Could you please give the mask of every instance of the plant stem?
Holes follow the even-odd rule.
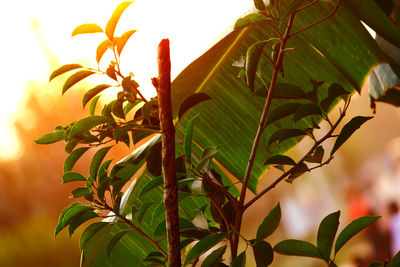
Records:
[[[171,96],[171,68],[169,42],[169,39],[162,39],[158,47],[158,69],[159,73],[158,82],[158,99],[160,119],[160,123],[162,135],[162,164],[164,180],[164,201],[166,221],[167,238],[168,248],[168,266],[175,267],[181,266],[180,241],[178,206],[178,185],[176,176],[175,157],[175,129],[173,123]]]

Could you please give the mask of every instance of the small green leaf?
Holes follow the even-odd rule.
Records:
[[[105,30],[107,37],[111,40],[113,40],[115,29],[120,18],[122,14],[129,5],[135,1],[126,1],[119,4],[113,13],[111,17],[107,23]]]
[[[274,258],[274,255],[273,250],[271,246],[268,242],[261,240],[256,242],[256,243],[252,245],[254,257],[256,264],[257,267],[262,267],[269,266],[272,262]]]
[[[379,216],[365,216],[357,219],[353,221],[342,230],[337,239],[335,245],[335,256],[341,247],[355,235],[365,228],[373,223],[378,219],[381,217]]]
[[[197,243],[192,247],[188,253],[184,262],[183,266],[185,266],[193,261],[206,252],[225,238],[226,234],[227,233],[216,233],[208,236],[204,238]]]
[[[400,251],[396,253],[396,254],[392,259],[388,267],[396,267],[400,266]]]
[[[274,247],[274,251],[280,254],[286,255],[301,256],[318,258],[322,258],[316,246],[310,243],[305,241],[292,239],[288,239],[280,242],[276,245]]]
[[[246,57],[245,70],[246,83],[252,93],[254,93],[254,88],[256,75],[260,59],[263,52],[264,48],[268,41],[261,41],[253,44],[247,49]]]
[[[106,51],[113,48],[113,43],[109,39],[105,39],[105,40],[101,42],[98,46],[96,50],[96,59],[97,63],[100,63],[101,59]]]
[[[400,90],[399,90],[395,88],[389,88],[384,94],[374,101],[376,101],[381,102],[393,105],[393,106],[398,107],[400,106]]]
[[[343,88],[340,84],[334,83],[328,87],[328,96],[324,99],[321,102],[321,106],[325,112],[328,112],[332,104],[333,104],[337,97],[350,94],[350,93]]]
[[[96,126],[107,123],[110,124],[115,123],[113,122],[115,121],[108,117],[102,116],[91,116],[82,119],[76,122],[72,128],[71,128],[69,133],[69,137],[72,137],[81,133],[87,130],[89,130]]]
[[[296,167],[287,179],[285,179],[286,182],[291,183],[297,178],[309,170],[306,164],[305,163],[301,163],[300,165]]]
[[[306,156],[304,160],[308,162],[315,163],[321,163],[323,158],[324,152],[324,150],[322,146],[318,146],[314,152],[315,153],[311,154],[306,155]]]
[[[124,100],[122,99],[118,99],[114,104],[112,109],[112,113],[117,117],[123,119],[125,119],[125,115],[123,106]]]
[[[266,238],[272,234],[277,228],[279,225],[281,217],[281,213],[280,204],[278,203],[269,213],[265,218],[258,228],[256,237],[258,241]]]
[[[95,97],[94,97],[91,102],[89,108],[90,115],[93,116],[95,113],[95,109],[98,101],[100,97],[100,95],[99,95]]]
[[[107,242],[106,251],[108,256],[110,256],[111,253],[114,248],[120,240],[126,233],[130,231],[131,230],[123,230],[113,235]]]
[[[235,29],[238,29],[250,26],[261,21],[266,20],[266,17],[259,13],[252,13],[247,15],[242,18],[239,18],[236,22],[234,26]]]
[[[353,118],[352,117],[351,121],[346,124],[342,129],[338,137],[337,138],[333,148],[330,155],[332,156],[337,150],[340,146],[344,144],[347,140],[356,130],[360,128],[362,124],[374,117],[366,117],[358,116]]]
[[[163,176],[160,176],[153,179],[152,179],[143,186],[140,191],[138,195],[139,199],[140,198],[146,193],[153,189],[163,185]]]
[[[81,70],[83,71],[79,71],[71,75],[65,82],[62,90],[62,94],[64,94],[67,90],[80,81],[89,76],[95,74],[95,72],[93,71],[85,70]]]
[[[110,87],[111,87],[111,85],[103,84],[99,85],[97,85],[97,86],[87,91],[83,97],[82,102],[82,103],[83,109],[89,101],[98,94],[104,90]]]
[[[91,190],[86,187],[80,187],[73,189],[71,192],[73,198],[77,198],[91,193]]]
[[[213,157],[218,153],[218,151],[216,147],[207,147],[202,153],[200,160],[196,168],[198,169],[196,170],[200,170],[204,167],[208,168],[208,166]]]
[[[276,141],[280,141],[278,142],[280,143],[290,138],[295,137],[304,136],[308,134],[303,130],[295,128],[283,128],[285,129],[280,129],[273,133],[270,138],[268,143],[268,147],[269,146]]]
[[[133,34],[134,32],[135,34],[136,30],[132,30],[125,32],[118,40],[117,45],[117,49],[118,55],[120,55],[126,43]]]
[[[240,253],[234,261],[232,265],[232,267],[245,267],[246,265],[246,251],[242,251],[244,252]]]
[[[76,27],[73,31],[72,33],[72,37],[73,37],[79,34],[95,33],[104,32],[102,28],[99,25],[91,23],[87,23]]]
[[[55,131],[57,132],[47,133],[43,135],[35,141],[35,143],[40,144],[49,144],[57,142],[63,139],[64,137],[64,132],[62,131]]]
[[[162,154],[161,149],[162,151],[162,146],[161,141],[150,148],[148,153],[146,156],[146,165],[147,169],[153,176],[157,177],[161,175],[162,175]]]
[[[89,172],[91,177],[95,180],[96,180],[98,171],[101,164],[101,163],[108,152],[111,148],[113,146],[108,146],[110,147],[104,147],[98,150],[93,157],[90,165]]]
[[[66,183],[74,181],[87,181],[85,177],[79,173],[75,172],[65,172],[63,175],[63,183]]]
[[[165,217],[164,213],[165,213],[164,203],[165,202],[161,201],[160,202],[156,208],[155,209],[152,215],[151,224],[153,225],[157,219],[158,220],[160,217]]]
[[[298,103],[288,103],[281,105],[276,108],[270,112],[269,112],[265,125],[266,126],[277,121],[286,117],[292,114],[294,114],[294,111],[302,104]]]
[[[55,236],[64,228],[69,225],[73,218],[79,214],[84,211],[90,210],[94,209],[81,203],[74,203],[64,209],[63,210],[60,215],[55,231]]]
[[[192,108],[196,105],[204,101],[212,99],[206,94],[204,93],[196,93],[191,95],[184,100],[180,106],[178,114],[179,121],[187,111]]]
[[[299,87],[295,85],[287,83],[277,83],[274,91],[273,98],[282,99],[307,99],[307,94]]]
[[[137,221],[139,225],[141,224],[143,217],[145,213],[151,206],[155,204],[156,203],[150,202],[145,202],[147,203],[143,203],[140,207],[138,212],[137,213]]]
[[[338,229],[339,223],[340,211],[339,211],[332,213],[325,217],[321,222],[319,226],[317,238],[317,247],[319,251],[322,258],[328,263],[329,261],[333,243],[336,234]]]
[[[201,266],[202,267],[214,267],[215,265],[216,264],[222,261],[222,258],[226,250],[227,246],[226,245],[221,247],[220,247],[209,254],[204,260]]]
[[[99,217],[99,215],[93,211],[91,210],[86,210],[74,217],[70,223],[69,229],[69,233],[70,237],[71,237],[75,230],[83,223],[93,218]]]
[[[274,155],[267,159],[264,163],[264,165],[278,164],[283,165],[296,165],[296,163],[294,160],[287,156],[283,155]]]
[[[159,237],[165,234],[166,234],[166,221],[164,220],[161,222],[154,228],[153,237]],[[196,228],[191,221],[188,220],[183,218],[179,218],[179,227],[181,231],[185,230],[186,229],[194,229]]]
[[[195,120],[197,119],[199,115],[197,114],[190,120],[187,126],[184,139],[184,148],[186,159],[190,162],[191,162],[192,144],[192,140],[194,125]]]
[[[99,231],[103,228],[107,226],[111,229],[112,225],[107,222],[96,222],[87,227],[83,232],[80,238],[80,246],[81,250],[82,250],[87,242]]]
[[[318,105],[311,103],[307,103],[309,104],[304,104],[299,106],[295,111],[294,116],[294,122],[296,122],[303,118],[307,116],[314,115],[322,115],[320,107]]]
[[[79,64],[67,64],[60,67],[56,70],[50,75],[49,82],[56,77],[65,73],[66,72],[79,68],[83,68],[83,66]]]
[[[70,172],[75,164],[84,153],[89,149],[91,149],[88,147],[81,147],[71,152],[65,160],[64,162],[63,171],[64,173],[69,172]]]
[[[254,0],[254,5],[256,8],[257,9],[261,11],[265,11],[266,9],[266,7],[263,0]]]

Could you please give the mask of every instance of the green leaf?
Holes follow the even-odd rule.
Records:
[[[250,46],[247,51],[246,55],[245,74],[246,79],[246,83],[250,90],[250,91],[254,93],[254,88],[255,80],[259,64],[264,48],[268,41],[260,41],[262,42],[257,42]]]
[[[262,267],[269,266],[272,262],[274,258],[274,255],[273,250],[271,246],[268,242],[261,240],[256,242],[256,243],[252,245],[254,257],[256,264],[257,267]]]
[[[67,64],[60,67],[56,70],[50,75],[49,82],[56,77],[65,73],[66,72],[79,68],[83,68],[83,66],[79,64]]]
[[[184,141],[184,146],[185,156],[188,161],[191,162],[192,145],[192,141],[194,125],[195,120],[197,119],[199,115],[197,115],[193,117],[189,122],[186,129]]]
[[[111,226],[108,222],[96,222],[87,227],[83,232],[80,238],[80,246],[81,250],[82,250],[87,242],[100,230],[106,226],[112,227]]]
[[[81,147],[71,152],[65,160],[64,162],[63,171],[64,173],[69,172],[70,172],[75,164],[84,153],[89,149],[91,149],[88,147]]]
[[[118,40],[117,45],[117,49],[118,55],[120,55],[126,43],[133,34],[134,32],[135,34],[136,30],[132,30],[125,32]]]
[[[123,119],[125,119],[125,115],[123,106],[124,100],[122,99],[118,99],[114,104],[112,109],[112,113],[117,117]]]
[[[277,228],[279,225],[281,217],[281,213],[280,204],[278,203],[269,213],[265,218],[258,228],[256,237],[258,241],[266,238],[272,234]]]
[[[212,99],[206,94],[204,93],[194,93],[185,99],[182,103],[179,109],[178,117],[179,119],[180,120],[186,112],[195,106],[204,101]]]
[[[332,156],[337,150],[340,146],[344,144],[347,140],[356,130],[360,128],[362,124],[374,117],[366,117],[358,116],[353,118],[352,117],[351,121],[346,124],[342,129],[339,135],[336,140],[333,148],[330,155]]]
[[[73,31],[72,33],[72,37],[73,37],[79,34],[95,33],[104,32],[102,28],[99,25],[91,23],[87,23],[76,27]]]
[[[97,63],[100,63],[101,59],[106,51],[113,48],[113,43],[109,39],[105,39],[105,40],[101,42],[98,46],[96,50],[96,59]]]
[[[43,135],[35,141],[35,143],[40,144],[49,144],[57,142],[63,139],[64,135],[64,132],[62,131],[55,131],[57,132],[48,133]]]
[[[152,179],[145,184],[141,189],[138,195],[139,198],[142,198],[143,195],[153,189],[163,185],[163,176],[160,176],[153,179]]]
[[[85,210],[74,217],[70,223],[69,230],[69,232],[70,238],[74,232],[80,225],[89,220],[93,218],[99,217],[99,215],[93,211],[91,210]]]
[[[276,83],[275,89],[274,91],[273,98],[280,99],[307,99],[307,94],[298,86],[293,84],[285,83]]]
[[[161,222],[154,228],[153,237],[159,237],[166,234],[166,221],[164,220]],[[183,218],[179,218],[179,227],[181,231],[185,230],[186,229],[194,229],[196,228],[192,222],[188,220]]]
[[[295,137],[307,135],[306,132],[300,129],[292,128],[286,128],[284,129],[279,129],[271,135],[270,140],[269,138],[268,146],[269,146],[276,141],[280,141],[278,142],[280,143],[290,138]]]
[[[95,97],[94,97],[91,102],[89,108],[90,115],[93,116],[95,112],[96,105],[100,97],[100,95],[99,95]]]
[[[101,163],[108,152],[111,148],[113,146],[107,146],[109,147],[104,147],[98,150],[94,155],[90,164],[89,171],[91,177],[95,180],[96,180],[98,171],[101,164]]]
[[[139,225],[142,223],[142,219],[145,213],[151,206],[155,204],[156,203],[150,202],[145,202],[147,203],[143,203],[143,205],[141,205],[139,210],[137,214],[137,221]]]
[[[270,112],[269,112],[268,116],[266,120],[265,126],[269,126],[268,125],[286,117],[295,113],[293,112],[302,104],[298,103],[285,103],[287,104],[280,105],[276,108]]]
[[[294,160],[287,156],[283,155],[274,155],[267,159],[264,163],[264,165],[278,164],[287,165],[296,165],[296,163]]]
[[[114,248],[121,239],[126,233],[130,231],[131,230],[123,230],[113,235],[107,242],[106,251],[107,251],[107,255],[110,256],[111,253]]]
[[[212,267],[216,266],[214,264],[221,262],[223,256],[226,250],[227,246],[226,245],[221,247],[220,247],[209,254],[204,260],[201,266],[202,267]]]
[[[265,11],[266,9],[266,7],[263,0],[254,0],[254,5],[256,8],[257,9],[261,11]]]
[[[69,137],[74,137],[72,136],[78,135],[85,131],[89,130],[96,126],[107,123],[110,124],[115,123],[113,122],[115,121],[108,117],[95,115],[93,116],[87,117],[80,120],[76,122],[72,128],[71,128],[69,133]]]
[[[355,235],[365,228],[370,225],[378,219],[381,217],[379,216],[365,216],[357,219],[353,221],[342,230],[337,239],[335,245],[335,256],[341,247]]]
[[[259,13],[251,13],[242,18],[239,18],[236,22],[234,26],[235,29],[238,29],[250,26],[261,21],[266,20],[266,17]]]
[[[242,251],[244,252],[240,253],[234,261],[232,265],[232,267],[245,267],[246,265],[246,251]]]
[[[188,253],[184,262],[183,266],[185,266],[193,261],[206,252],[225,238],[226,234],[227,233],[215,233],[217,234],[212,234],[204,238],[197,243],[192,247]]]
[[[395,88],[389,88],[384,94],[375,100],[375,101],[390,104],[396,107],[399,107],[400,105],[400,90],[399,90]]]
[[[75,172],[65,172],[63,175],[63,183],[66,183],[74,181],[87,181],[85,177],[79,173]]]
[[[306,164],[305,163],[301,163],[300,165],[296,167],[287,179],[285,179],[286,182],[291,183],[297,178],[309,170]]]
[[[392,259],[388,267],[395,267],[400,266],[400,251],[396,253],[396,254]]]
[[[91,193],[91,190],[86,187],[80,187],[73,189],[71,192],[73,198],[77,198]]]
[[[146,157],[146,163],[147,169],[153,176],[157,177],[161,175],[162,175],[162,146],[161,141],[150,148],[148,153]]]
[[[341,85],[337,83],[334,83],[328,87],[328,96],[324,99],[321,102],[321,106],[325,112],[328,112],[329,111],[332,104],[335,100],[337,97],[350,94],[349,92],[344,89]]]
[[[286,255],[299,256],[312,257],[317,258],[321,258],[321,256],[316,246],[308,242],[300,240],[291,239],[287,239],[278,243],[278,244],[274,246],[274,251],[280,254]]]
[[[89,101],[98,94],[107,88],[111,87],[111,85],[103,84],[99,85],[98,85],[91,89],[87,91],[83,97],[82,102],[82,103],[83,109]]]
[[[318,146],[314,152],[315,153],[311,154],[306,155],[306,156],[304,160],[308,162],[315,163],[321,163],[323,158],[324,152],[324,150],[322,146]]]
[[[340,211],[339,211],[332,213],[325,217],[321,222],[319,226],[317,238],[317,247],[319,251],[322,258],[328,263],[329,261],[333,243],[339,224]]]
[[[79,71],[73,74],[66,80],[62,89],[62,94],[64,94],[67,90],[80,81],[89,76],[96,73],[94,71],[84,70],[80,71]]]
[[[110,40],[113,40],[115,29],[120,18],[122,14],[125,10],[133,1],[126,1],[119,4],[113,13],[111,17],[107,23],[105,30],[105,32],[107,36]]]
[[[321,115],[321,110],[319,106],[315,104],[311,103],[307,104],[300,105],[295,111],[294,116],[294,122],[296,122],[303,118],[307,116],[314,115]]]
[[[207,147],[202,153],[200,160],[196,168],[198,169],[196,170],[200,170],[204,167],[208,168],[208,166],[213,157],[218,153],[218,151],[216,147]]]
[[[55,236],[63,229],[70,224],[74,217],[84,211],[92,210],[94,209],[81,203],[74,203],[69,206],[63,209],[63,210],[60,215],[55,231]]]

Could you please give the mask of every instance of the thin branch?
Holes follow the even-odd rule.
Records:
[[[291,34],[290,33],[290,37],[292,37],[297,34],[304,31],[321,23],[329,19],[334,16],[334,15],[337,11],[342,1],[343,0],[339,0],[335,8],[331,13],[331,14],[324,18],[305,27]],[[298,11],[300,10],[296,10],[295,13]]]

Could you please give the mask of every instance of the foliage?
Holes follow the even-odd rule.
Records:
[[[173,90],[172,101],[177,132],[175,161],[179,192],[179,225],[184,266],[197,263],[200,256],[210,251],[201,266],[226,266],[225,254],[229,253],[230,266],[245,266],[246,256],[245,251],[238,252],[239,240],[243,240],[252,250],[257,266],[268,266],[274,261],[274,253],[320,258],[329,266],[336,266],[335,257],[340,248],[353,236],[375,221],[379,217],[363,217],[351,222],[339,235],[331,258],[334,240],[338,229],[340,212],[333,213],[324,218],[319,227],[316,245],[300,240],[284,240],[273,246],[266,240],[279,226],[282,211],[278,202],[259,226],[255,239],[247,239],[239,234],[244,212],[255,202],[282,181],[292,183],[303,174],[328,164],[333,158],[336,151],[365,123],[373,117],[357,116],[342,126],[353,92],[360,92],[362,84],[373,66],[388,61],[351,11],[352,1],[343,2],[305,1],[271,1],[268,6],[261,0],[254,0],[257,11],[238,20],[233,31],[181,73],[172,84]],[[61,212],[55,234],[68,227],[70,235],[84,222],[99,217],[104,220],[89,225],[81,236],[82,266],[92,266],[101,262],[102,266],[165,266],[167,261],[167,245],[165,209],[162,196],[163,188],[160,117],[157,98],[147,100],[141,93],[133,74],[124,75],[120,67],[120,56],[127,42],[135,31],[128,31],[119,37],[113,36],[119,19],[131,2],[123,2],[115,9],[104,30],[96,24],[84,24],[77,27],[72,34],[103,33],[107,38],[97,46],[96,60],[99,64],[105,52],[111,50],[115,58],[105,71],[72,64],[63,65],[51,74],[50,81],[61,75],[75,71],[65,82],[62,90],[63,94],[82,80],[94,74],[107,75],[114,85],[102,84],[89,89],[82,98],[82,106],[90,105],[90,115],[65,126],[57,126],[54,132],[44,135],[35,141],[43,145],[64,140],[68,156],[65,161],[63,183],[79,182],[84,184],[72,190],[72,198],[85,198],[87,203],[75,202]],[[129,155],[115,163],[106,155],[113,146],[121,142],[128,146],[135,145],[141,141],[145,142]],[[301,158],[293,159],[283,154],[302,138],[309,138],[313,143]],[[82,155],[96,146],[90,165],[88,178],[72,170]],[[283,172],[266,188],[257,188],[258,179],[272,165]],[[97,107],[100,93],[110,87],[120,88],[116,98],[104,106],[99,113]],[[389,97],[399,93],[394,86],[384,92],[372,100],[398,105],[397,98]],[[374,19],[387,18],[383,11],[368,21],[385,35],[394,35],[379,27]],[[334,121],[328,112],[338,103],[342,105],[338,116]],[[240,70],[234,68],[236,60],[246,54],[245,64],[240,63]],[[237,181],[231,181],[217,162],[236,177]],[[257,194],[245,204],[247,189]],[[223,240],[229,244],[229,251],[225,245],[209,251]],[[326,146],[327,139],[335,139],[332,149]],[[134,176],[135,180],[125,192],[124,187]],[[327,131],[319,128],[320,122],[329,125]],[[303,63],[304,54],[309,58],[309,62]],[[157,78],[152,81],[157,90]],[[233,90],[221,90],[228,85]],[[240,191],[235,183],[241,183]]]

